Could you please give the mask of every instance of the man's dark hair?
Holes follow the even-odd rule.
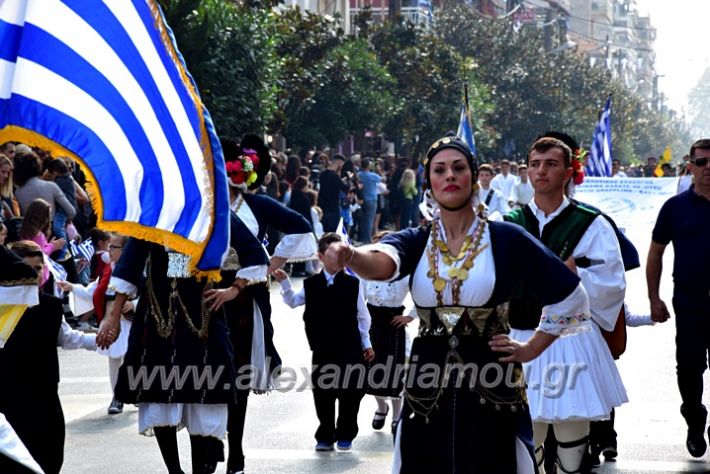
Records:
[[[569,146],[566,145],[563,141],[555,138],[545,136],[535,141],[530,148],[528,152],[528,164],[532,152],[544,153],[551,149],[557,149],[562,151],[563,155],[565,168],[568,168],[571,164],[571,158],[572,152]]]
[[[612,164],[617,163],[620,165],[621,164],[619,159],[612,159]]]
[[[366,158],[361,161],[361,170],[369,171],[371,160],[372,159]]]
[[[60,175],[68,174],[69,170],[65,162],[61,159],[54,159],[49,162],[47,169],[48,171],[56,173]]]
[[[15,182],[18,186],[22,186],[30,179],[40,175],[42,171],[39,157],[33,152],[17,153],[14,158],[14,164],[13,177]]]
[[[318,242],[318,252],[324,255],[326,251],[331,244],[337,242],[341,242],[344,240],[340,234],[333,232],[328,232],[321,237]]]
[[[695,150],[700,149],[706,150],[710,150],[710,139],[702,139],[698,140],[691,146],[689,155],[692,160],[694,157]]]
[[[332,159],[332,161],[339,160],[344,162],[348,160],[341,154],[335,154]]]

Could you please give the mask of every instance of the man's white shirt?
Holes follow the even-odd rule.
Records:
[[[518,178],[510,173],[505,177],[501,172],[491,180],[491,186],[501,192],[506,199],[510,198],[514,186],[518,182]]]
[[[485,190],[481,187],[478,192],[479,201],[483,204],[486,204],[489,194],[493,192],[490,201],[487,205],[488,209],[488,214],[490,215],[497,211],[502,215],[505,215],[510,210],[507,203],[507,197],[502,194],[502,192],[491,187],[487,190]]]

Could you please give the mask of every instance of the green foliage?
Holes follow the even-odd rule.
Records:
[[[318,146],[336,144],[351,134],[363,132],[367,128],[379,129],[382,125],[383,118],[389,116],[396,107],[390,91],[393,87],[394,81],[385,68],[377,63],[377,59],[365,41],[352,39],[334,48],[317,64],[311,68],[311,75],[320,78],[320,82],[312,90],[313,94],[305,105],[294,111],[294,115],[289,117],[285,135],[290,143],[297,148],[306,148],[313,145]]]
[[[496,153],[524,156],[528,145],[536,136],[547,130],[561,130],[577,138],[583,146],[589,146],[598,115],[607,96],[612,95],[612,131],[614,156],[628,162],[646,154],[659,154],[666,145],[676,143],[685,138],[683,130],[669,125],[669,121],[643,103],[632,92],[613,79],[606,69],[592,67],[586,59],[572,51],[545,52],[542,31],[526,29],[515,31],[511,22],[473,16],[464,6],[445,10],[437,18],[436,31],[445,42],[476,64],[475,72],[490,89],[496,112],[487,124],[500,134]]]
[[[272,0],[160,0],[189,68],[221,134],[237,136],[247,132],[282,134],[294,150],[337,144],[350,134],[360,134],[367,129],[384,134],[401,154],[419,157],[436,138],[457,127],[462,99],[462,85],[467,82],[479,156],[485,159],[506,155],[523,157],[530,141],[545,130],[562,130],[577,138],[583,146],[589,146],[600,109],[608,94],[613,96],[612,124],[614,157],[633,162],[650,154],[658,155],[670,143],[676,156],[689,146],[688,132],[667,114],[655,111],[612,77],[605,68],[591,67],[586,59],[571,51],[546,52],[541,31],[524,29],[517,32],[509,21],[478,17],[462,6],[442,8],[432,29],[423,29],[397,18],[375,26],[367,9],[355,21],[360,37],[345,36],[337,19],[282,5],[272,10]],[[706,110],[702,102],[697,110]]]
[[[462,56],[432,33],[407,22],[392,21],[371,29],[371,41],[381,62],[396,80],[397,87],[395,95],[399,102],[396,112],[391,115],[384,128],[387,138],[395,143],[399,151],[418,158],[430,144],[449,130],[457,128],[462,100],[463,83],[468,79],[470,94],[473,99],[472,107],[481,107],[474,115],[479,120],[492,111],[486,102],[488,91],[469,73],[470,69]],[[480,142],[485,144],[490,133],[483,133]]]
[[[277,78],[280,73],[280,62],[277,56],[276,44],[278,38],[273,35],[277,16],[269,10],[241,6],[219,0],[163,0],[166,17],[174,31],[179,47],[198,86],[203,100],[212,116],[219,134],[237,136],[248,132],[265,133],[276,111]]]

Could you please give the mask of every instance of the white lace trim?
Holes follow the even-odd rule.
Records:
[[[241,278],[247,280],[247,286],[268,281],[267,280],[268,265],[255,265],[253,266],[245,267],[238,270],[236,274],[236,278]]]
[[[108,288],[118,293],[129,295],[129,299],[134,299],[137,295],[137,286],[129,282],[118,277],[112,276],[109,282]]]
[[[317,245],[314,234],[310,232],[309,233],[285,235],[277,246],[274,252],[274,256],[278,257],[285,258],[290,262],[296,262],[317,259]]]

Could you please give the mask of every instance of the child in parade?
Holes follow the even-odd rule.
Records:
[[[39,294],[39,304],[26,309],[4,347],[0,351],[0,376],[4,389],[0,391],[0,410],[5,416],[31,454],[46,474],[58,474],[63,464],[65,431],[64,418],[58,392],[59,375],[58,346],[66,350],[82,348],[93,352],[96,348],[95,336],[71,329],[64,319],[61,300],[40,291],[44,281],[44,255],[39,245],[31,241],[19,241],[9,245],[10,249],[34,271],[35,280],[39,285],[36,290]],[[3,457],[0,461],[0,470],[3,474],[26,473],[26,469],[16,464],[6,465]]]
[[[120,258],[124,247],[128,239],[125,235],[114,234],[109,238],[108,252],[110,260],[110,264],[104,268],[103,273],[87,287],[67,282],[58,282],[58,286],[65,292],[73,292],[75,297],[84,300],[87,306],[92,305],[97,316],[97,321],[101,321],[106,313],[111,311],[115,298],[115,291],[108,288],[113,268]],[[121,314],[120,331],[118,339],[107,349],[99,349],[97,353],[108,356],[109,368],[109,376],[112,392],[115,388],[119,370],[128,346],[128,339],[137,299],[125,303]],[[117,400],[114,395],[108,408],[108,415],[118,414],[123,411],[123,403]]]
[[[392,406],[392,420],[391,425],[393,434],[401,412],[404,369],[407,341],[406,327],[414,318],[404,314],[404,301],[409,292],[408,282],[405,278],[394,282],[367,281],[363,282],[368,311],[371,316],[370,336],[375,356],[370,368],[366,393],[375,396],[378,407],[372,421],[372,427],[376,430],[382,429],[390,409],[387,403],[389,399]],[[383,231],[375,235],[373,242],[376,243],[391,232]]]
[[[285,272],[279,270],[274,273],[275,278],[281,283],[284,302],[292,308],[305,305],[304,317],[305,329],[312,355],[312,378],[314,402],[319,424],[315,434],[317,451],[332,451],[335,442],[339,450],[349,450],[358,432],[357,417],[361,400],[365,394],[366,367],[363,361],[372,362],[375,356],[369,337],[370,319],[359,280],[343,271],[343,266],[333,266],[325,262],[325,253],[331,244],[342,241],[342,237],[335,233],[327,233],[318,241],[318,255],[324,267],[321,272],[305,279],[303,289],[299,291],[294,290]],[[338,414],[336,420],[336,401]]]

